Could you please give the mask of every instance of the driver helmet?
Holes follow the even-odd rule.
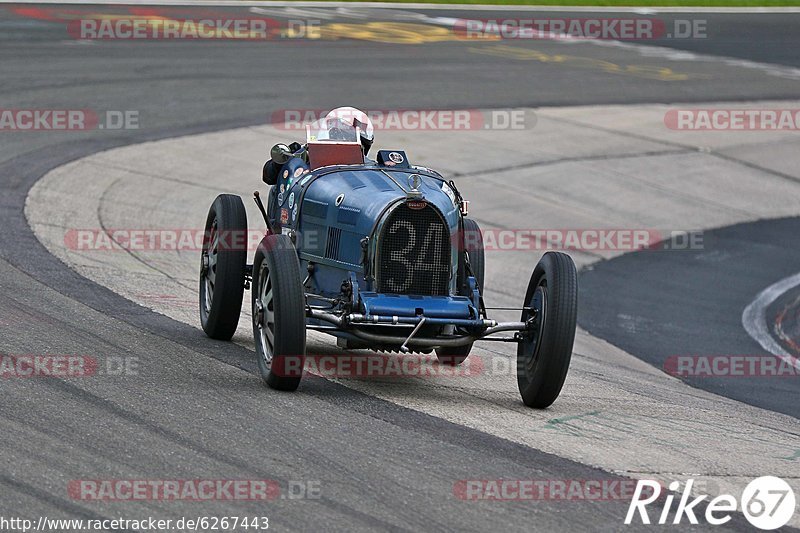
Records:
[[[339,107],[329,112],[326,116],[324,121],[328,122],[337,120],[346,123],[347,125],[359,128],[360,134],[360,139],[364,152],[365,157],[374,141],[374,132],[373,125],[367,114],[360,110],[353,107]]]

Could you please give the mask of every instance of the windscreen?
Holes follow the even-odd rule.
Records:
[[[359,142],[359,132],[357,128],[343,119],[335,117],[333,118],[325,118],[318,120],[311,124],[307,131],[307,142]]]

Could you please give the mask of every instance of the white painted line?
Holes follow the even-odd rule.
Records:
[[[800,359],[791,356],[773,337],[770,333],[766,318],[766,309],[783,294],[800,284],[800,273],[799,273],[779,281],[760,292],[756,297],[745,309],[742,315],[742,325],[749,335],[759,343],[764,349],[783,360],[800,369]]]
[[[198,6],[257,7],[286,7],[290,5],[299,8],[308,7],[319,8],[360,7],[392,9],[419,9],[442,10],[479,11],[601,12],[614,12],[651,14],[660,13],[800,13],[800,7],[658,7],[630,6],[626,7],[594,6],[560,6],[453,4],[406,3],[380,2],[304,1],[277,1],[201,0],[148,0],[134,3],[130,0],[102,0],[102,5],[123,5]],[[0,0],[0,4],[52,4],[53,0],[30,0],[22,2],[15,0]],[[98,0],[63,0],[59,4],[80,5],[98,5]]]

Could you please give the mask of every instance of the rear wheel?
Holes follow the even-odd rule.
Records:
[[[464,248],[468,254],[471,271],[476,280],[480,294],[483,295],[484,282],[485,262],[482,234],[479,226],[476,221],[468,218],[463,218],[464,228]],[[459,365],[469,356],[473,344],[471,343],[462,346],[452,347],[442,347],[436,349],[437,357],[440,363],[454,366]]]
[[[263,380],[273,389],[292,391],[297,389],[301,380],[304,366],[306,341],[305,318],[305,297],[297,254],[289,237],[279,234],[266,236],[262,241],[255,255],[253,269],[252,311],[254,337],[258,361],[258,367]]]
[[[204,331],[211,339],[230,340],[237,328],[244,292],[247,253],[246,246],[247,222],[245,207],[239,196],[224,194],[216,198],[209,211],[206,222],[201,255],[201,267],[199,289],[199,303],[201,323]]]
[[[531,277],[524,304],[528,309],[523,310],[521,321],[531,321],[532,328],[523,334],[523,339],[518,343],[517,364],[519,389],[524,403],[529,407],[544,408],[552,404],[558,396],[564,383],[570,363],[576,327],[577,311],[577,273],[574,263],[568,255],[558,252],[547,252],[538,263]]]

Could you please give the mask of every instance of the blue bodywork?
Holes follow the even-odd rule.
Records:
[[[475,328],[483,325],[479,311],[479,296],[473,277],[468,280],[469,292],[459,295],[459,265],[461,216],[460,207],[452,187],[437,173],[417,167],[396,167],[379,165],[322,167],[311,171],[301,157],[294,157],[284,165],[271,194],[269,212],[273,229],[293,236],[303,272],[310,272],[305,284],[310,305],[342,297],[344,285],[351,301],[345,312],[358,314],[363,322],[403,324],[415,324],[424,316],[427,324],[450,325]],[[435,209],[447,224],[451,245],[450,250],[449,295],[390,294],[377,292],[375,274],[380,253],[381,230],[392,210],[406,202],[424,202]],[[315,318],[307,318],[309,324],[318,324]]]

